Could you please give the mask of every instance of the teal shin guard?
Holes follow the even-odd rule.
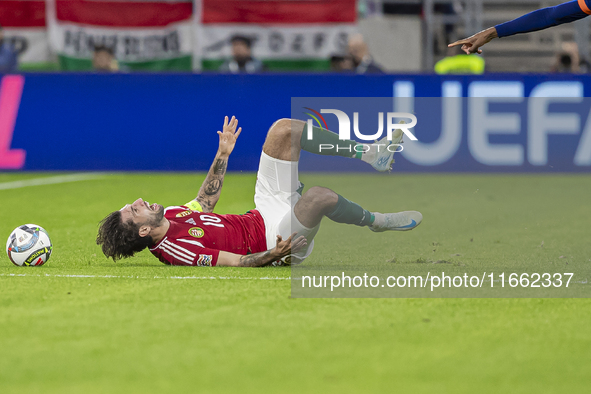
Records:
[[[359,144],[355,141],[349,140],[340,140],[338,134],[331,131],[317,127],[312,127],[312,139],[308,139],[308,125],[306,124],[302,133],[300,141],[300,145],[303,150],[309,152],[316,154],[334,156],[340,156],[350,158],[358,156],[360,157],[361,153],[355,150],[355,146]]]
[[[339,223],[352,224],[360,226],[367,226],[373,223],[374,217],[369,211],[364,209],[359,205],[339,195],[338,196],[338,201],[333,211],[326,215],[330,219]]]

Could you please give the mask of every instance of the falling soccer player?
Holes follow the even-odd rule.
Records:
[[[540,9],[526,14],[516,19],[486,29],[468,38],[462,39],[448,45],[450,47],[462,45],[461,49],[467,54],[482,53],[481,47],[496,38],[500,38],[522,33],[526,33],[541,30],[558,25],[575,21],[591,15],[591,10],[589,6],[591,4],[591,0],[574,0],[559,5]]]
[[[263,146],[256,182],[254,199],[256,208],[242,215],[212,213],[220,196],[229,157],[241,132],[237,119],[225,117],[223,131],[219,131],[219,147],[213,163],[195,199],[181,206],[164,207],[158,204],[150,204],[141,198],[110,214],[101,222],[96,241],[102,248],[103,254],[116,260],[132,256],[147,247],[162,263],[174,265],[254,267],[258,266],[299,264],[312,253],[313,239],[319,228],[321,220],[326,217],[336,222],[368,227],[374,232],[411,230],[421,223],[422,215],[415,211],[388,213],[371,212],[327,188],[314,186],[301,195],[303,187],[298,178],[298,162],[301,149],[319,154],[321,144],[339,145],[339,149],[332,151],[323,150],[322,154],[356,157],[370,164],[380,171],[390,170],[395,149],[384,149],[392,145],[397,146],[402,142],[403,130],[395,130],[389,142],[386,137],[369,147],[350,140],[340,140],[338,135],[325,129],[313,127],[312,139],[308,139],[307,124],[301,120],[280,119],[271,126]]]

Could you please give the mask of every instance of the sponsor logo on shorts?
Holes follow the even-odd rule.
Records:
[[[176,215],[176,217],[181,218],[179,217],[184,217],[189,215],[193,212],[191,210],[188,210],[181,212]]]
[[[199,266],[211,266],[212,259],[212,255],[208,255],[200,254],[196,265]]]
[[[188,232],[191,236],[198,238],[200,238],[204,236],[204,231],[202,228],[198,227],[193,227],[189,229]]]

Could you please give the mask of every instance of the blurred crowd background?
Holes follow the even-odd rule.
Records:
[[[252,1],[230,0],[131,1],[123,0],[0,0],[0,73],[63,71],[126,72],[147,71],[249,73],[294,72],[331,72],[364,74],[393,73],[481,74],[486,72],[585,73],[589,71],[590,18],[538,32],[495,40],[486,47],[482,56],[464,56],[458,48],[448,49],[446,44],[539,8],[558,4],[564,1],[518,0],[272,0]]]

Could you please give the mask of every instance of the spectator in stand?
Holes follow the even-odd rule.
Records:
[[[349,53],[353,62],[354,70],[357,74],[382,74],[383,72],[381,68],[373,59],[369,52],[368,47],[361,34],[355,34],[349,38],[348,45]]]
[[[113,49],[104,45],[96,45],[94,48],[92,64],[94,70],[100,72],[115,72],[119,71],[119,66],[117,60],[115,59]]]
[[[330,59],[330,70],[334,72],[349,72],[353,70],[352,62],[350,56],[346,55],[342,55],[332,55]]]
[[[577,73],[581,72],[581,62],[580,58],[577,44],[574,42],[563,42],[562,45],[562,50],[557,53],[551,68],[551,72],[556,73]]]
[[[18,64],[18,54],[14,47],[4,40],[4,33],[2,25],[0,25],[0,74],[7,73],[12,73],[17,72]]]
[[[235,35],[231,38],[232,58],[227,60],[220,66],[219,71],[233,73],[255,73],[265,71],[265,68],[262,62],[252,57],[251,47],[252,45],[252,40],[248,37],[239,35]]]

